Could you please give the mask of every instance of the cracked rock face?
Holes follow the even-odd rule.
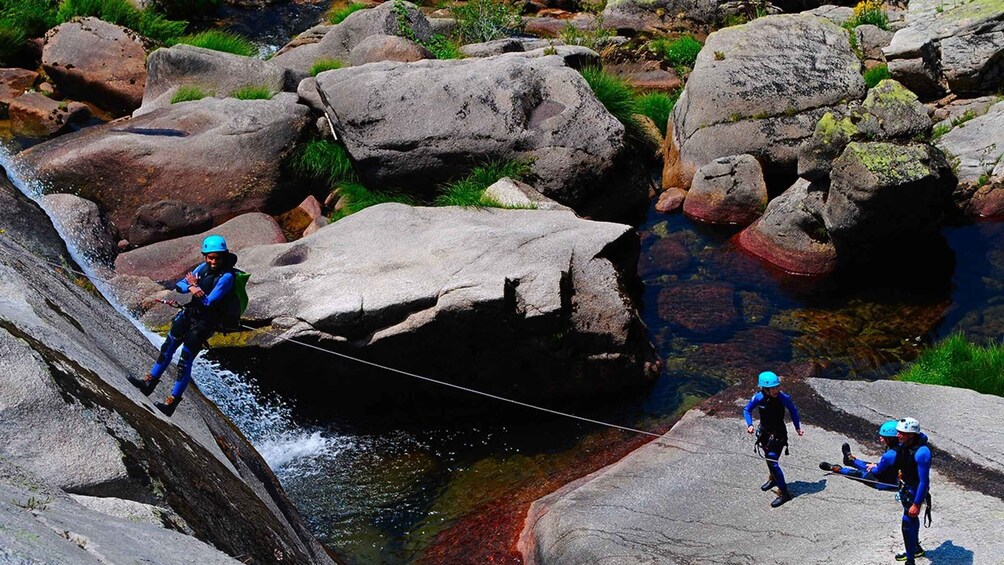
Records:
[[[345,346],[349,352],[389,365],[497,392],[506,391],[524,398],[561,397],[618,391],[648,382],[654,375],[653,355],[635,307],[624,290],[627,282],[617,270],[637,262],[637,241],[629,226],[581,220],[568,211],[524,210],[471,210],[459,208],[417,208],[396,204],[370,207],[294,243],[248,248],[241,254],[240,267],[253,274],[248,286],[250,306],[244,317],[286,326],[285,337]],[[271,349],[265,357],[280,377],[293,359],[303,374],[316,370],[343,377],[358,373],[359,367],[338,367],[331,355],[315,354],[267,335],[252,341],[252,345]],[[329,379],[310,380],[318,388]]]
[[[934,448],[932,490],[935,501],[934,524],[921,530],[920,539],[930,559],[954,563],[990,563],[1004,553],[1004,542],[997,531],[1004,504],[999,494],[1002,463],[1001,442],[978,431],[996,428],[996,416],[1004,407],[1002,399],[965,390],[887,381],[871,383],[811,379],[792,395],[803,416],[804,437],[791,436],[791,453],[780,460],[794,498],[778,510],[768,507],[775,494],[759,492],[767,470],[762,460],[752,452],[738,404],[711,417],[698,409],[688,412],[669,432],[616,463],[533,503],[518,544],[526,563],[536,565],[567,563],[634,563],[704,564],[773,563],[788,565],[823,562],[892,563],[894,554],[903,550],[900,528],[901,507],[893,496],[818,470],[818,461],[840,461],[840,444],[849,440],[854,454],[873,462],[879,455],[876,431],[883,421],[908,415],[918,417]],[[965,414],[943,409],[947,406],[968,406]],[[942,453],[951,454],[961,465],[953,466]],[[810,390],[822,397],[821,401],[809,401]],[[807,417],[823,425],[805,425]]]
[[[368,186],[401,189],[413,194],[430,195],[441,183],[465,177],[474,167],[501,160],[532,159],[532,177],[528,181],[545,195],[586,215],[605,219],[618,218],[647,204],[647,186],[628,150],[624,128],[598,101],[582,76],[564,64],[561,56],[527,57],[519,52],[490,58],[455,61],[383,62],[325,72],[317,77],[317,86],[334,127],[353,160],[357,172]]]
[[[663,187],[688,187],[697,169],[719,157],[748,153],[758,158],[767,177],[775,174],[794,174],[798,146],[812,134],[820,117],[827,111],[844,106],[847,102],[864,98],[866,86],[860,72],[860,63],[849,47],[847,31],[824,19],[809,15],[782,15],[759,18],[745,25],[722,29],[710,35],[699,55],[686,86],[671,115],[672,133],[666,139]]]

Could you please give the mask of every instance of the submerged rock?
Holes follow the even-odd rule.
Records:
[[[759,217],[765,210],[768,200],[767,188],[763,178],[762,170],[756,159],[750,155],[740,155],[720,158],[698,169],[683,206],[683,211],[687,216],[700,221],[716,224],[747,226]]]

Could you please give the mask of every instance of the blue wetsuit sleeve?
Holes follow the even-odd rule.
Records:
[[[915,460],[917,464],[919,479],[917,490],[914,497],[914,503],[919,505],[923,502],[927,495],[930,482],[930,472],[932,456],[930,449],[926,446],[921,446],[915,454]]]
[[[746,405],[743,410],[743,415],[747,426],[753,425],[752,414],[752,410],[758,405],[762,398],[762,393],[758,392],[752,398]]]
[[[882,456],[876,464],[876,468],[872,471],[877,475],[894,466],[896,457],[896,451],[893,449],[888,449]]]
[[[216,284],[210,293],[202,298],[202,302],[204,306],[211,306],[222,299],[234,288],[235,278],[232,273],[228,272],[220,276]]]
[[[190,286],[187,282],[184,277],[176,283],[175,287],[180,293],[185,294],[189,293]],[[207,264],[203,263],[195,268],[193,272],[196,276],[201,274]]]
[[[799,413],[789,394],[782,393],[778,395],[780,399],[789,412],[795,429],[797,430],[801,429]]]

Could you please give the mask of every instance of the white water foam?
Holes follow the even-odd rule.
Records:
[[[283,470],[295,466],[300,472],[310,472],[312,462],[320,458],[332,458],[352,442],[348,437],[324,437],[320,431],[300,427],[294,421],[289,407],[278,400],[259,401],[260,396],[247,379],[199,356],[193,366],[193,379],[202,393],[219,407],[221,411],[235,423],[278,475]],[[88,275],[95,286],[112,306],[146,337],[156,349],[164,339],[148,329],[119,302],[103,278],[96,275],[92,264],[63,231],[60,225],[46,210],[72,258]],[[7,171],[7,176],[15,187],[45,210],[39,201],[45,187],[33,179],[29,179],[9,149],[0,142],[0,166]]]

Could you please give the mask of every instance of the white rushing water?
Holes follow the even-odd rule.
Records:
[[[281,479],[288,473],[304,473],[315,467],[311,463],[321,458],[331,459],[352,443],[349,438],[322,434],[320,430],[301,427],[295,423],[289,407],[278,400],[263,400],[246,378],[222,368],[200,356],[193,365],[193,379],[205,396],[211,400],[238,426]],[[52,221],[74,261],[83,268],[95,286],[115,309],[147,337],[155,348],[159,348],[164,339],[148,329],[119,302],[105,280],[96,274],[85,252],[76,246],[72,237],[67,237],[58,221]],[[26,174],[8,148],[0,144],[0,164],[15,187],[41,206],[40,198],[45,188]]]

